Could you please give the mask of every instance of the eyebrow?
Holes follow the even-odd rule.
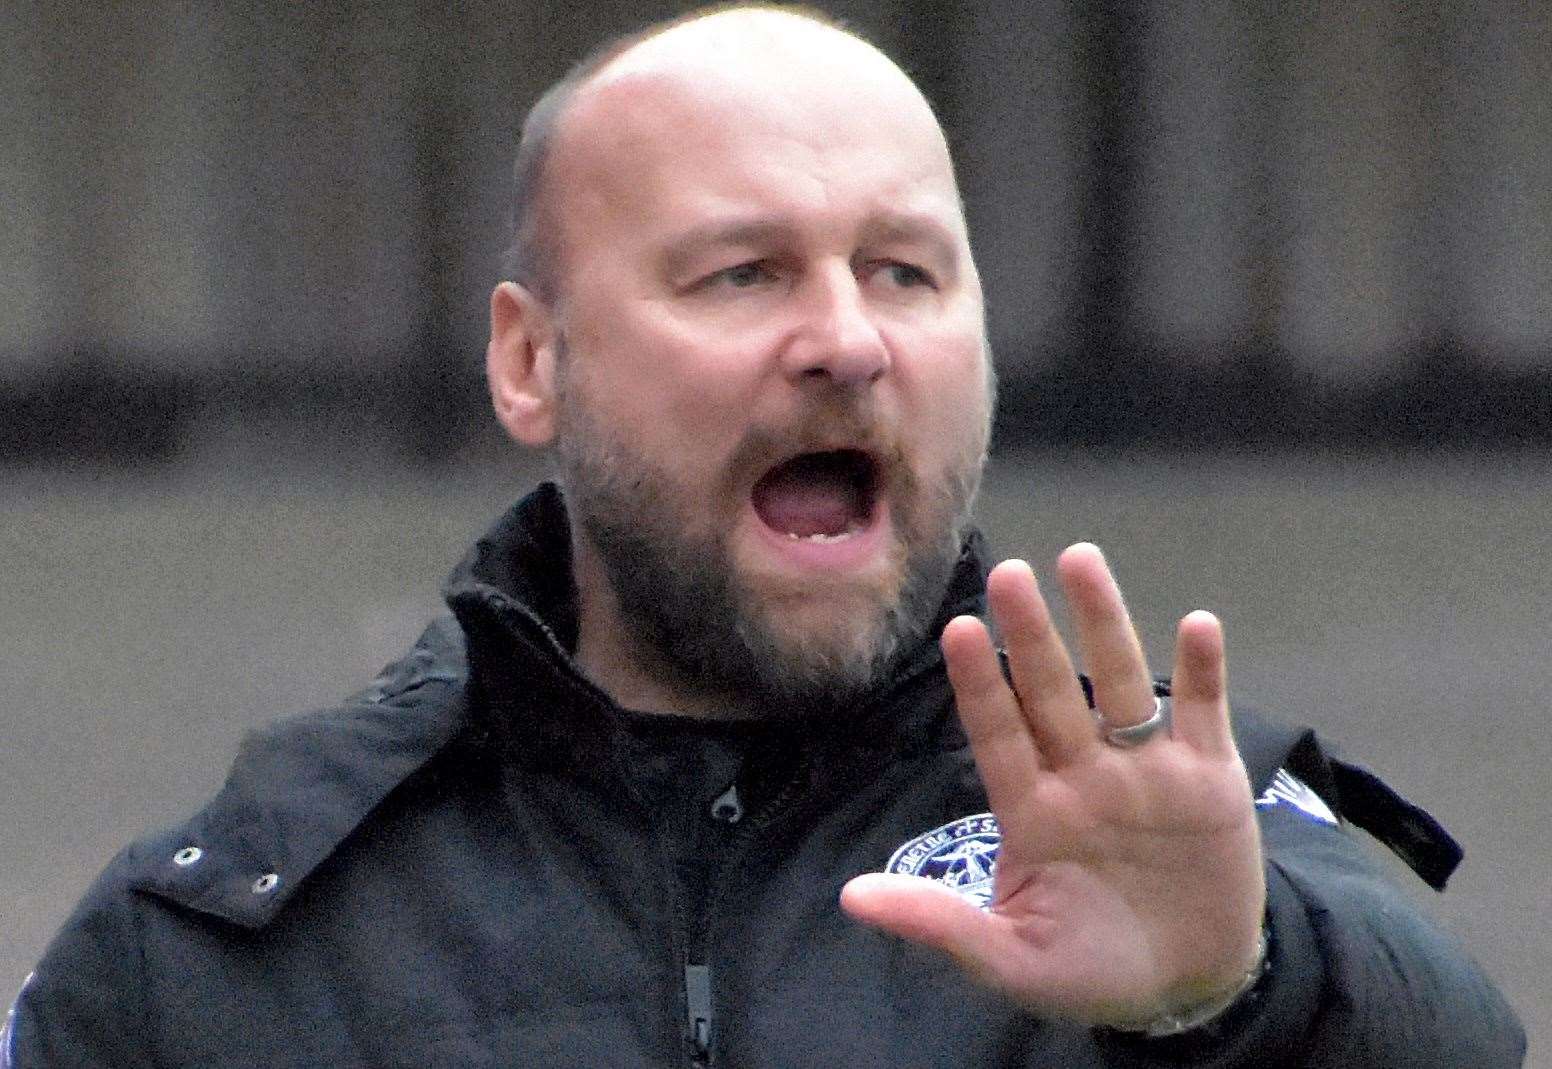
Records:
[[[707,249],[775,244],[792,240],[797,227],[773,216],[710,221],[692,226],[674,238],[663,252],[662,261],[666,274],[673,278],[689,269],[694,258]],[[901,244],[924,246],[956,273],[961,259],[957,239],[943,223],[928,213],[890,209],[874,214],[864,222],[860,235],[863,246]]]
[[[666,273],[671,277],[677,276],[689,268],[691,261],[704,250],[720,247],[767,244],[791,236],[793,227],[771,217],[750,219],[716,220],[692,226],[671,241],[664,252],[662,259]]]
[[[957,237],[935,216],[927,213],[901,210],[887,210],[871,217],[863,227],[862,236],[864,245],[881,245],[899,244],[924,246],[948,267],[957,272],[961,259]]]

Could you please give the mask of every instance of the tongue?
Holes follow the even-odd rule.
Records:
[[[783,465],[769,473],[754,486],[753,504],[758,516],[773,530],[799,537],[842,535],[864,520],[857,485],[841,464],[817,462],[816,458],[803,457]]]

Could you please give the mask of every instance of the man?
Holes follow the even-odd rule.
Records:
[[[458,622],[438,624],[381,681],[334,712],[280,724],[248,740],[224,792],[187,825],[133,846],[112,865],[50,949],[18,1002],[9,1037],[11,1065],[1206,1065],[1513,1066],[1523,1057],[1520,1029],[1490,983],[1369,862],[1312,787],[1362,817],[1438,883],[1455,862],[1447,836],[1369,777],[1325,759],[1309,734],[1241,718],[1231,735],[1220,625],[1206,612],[1182,620],[1171,689],[1153,683],[1119,594],[1094,546],[1072,546],[1057,563],[1088,676],[1079,677],[1028,566],[1008,561],[986,575],[967,519],[987,445],[992,387],[979,286],[944,137],[920,93],[890,61],[856,38],[804,13],[743,7],[676,21],[595,56],[538,105],[524,130],[514,276],[492,294],[488,372],[497,416],[518,441],[556,450],[561,478],[517,505],[454,576],[448,594]],[[985,597],[1002,652],[978,616]]]

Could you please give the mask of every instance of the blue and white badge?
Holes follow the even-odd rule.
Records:
[[[1256,800],[1255,804],[1258,809],[1289,808],[1295,811],[1305,819],[1329,826],[1338,826],[1339,822],[1337,817],[1325,802],[1312,788],[1284,769],[1279,769],[1268,787]]]
[[[983,909],[989,908],[993,894],[996,859],[1001,842],[1000,829],[993,814],[984,813],[964,817],[916,837],[899,847],[890,858],[885,871],[933,879],[951,888]]]

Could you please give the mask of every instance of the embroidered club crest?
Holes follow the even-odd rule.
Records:
[[[961,818],[912,839],[899,847],[890,858],[885,871],[933,879],[953,889],[983,909],[988,908],[993,897],[995,866],[1002,835],[995,818],[990,812]]]
[[[1312,788],[1284,769],[1279,769],[1268,787],[1256,800],[1255,804],[1258,809],[1284,807],[1293,809],[1303,817],[1314,822],[1331,826],[1338,826],[1338,819],[1326,803]]]

